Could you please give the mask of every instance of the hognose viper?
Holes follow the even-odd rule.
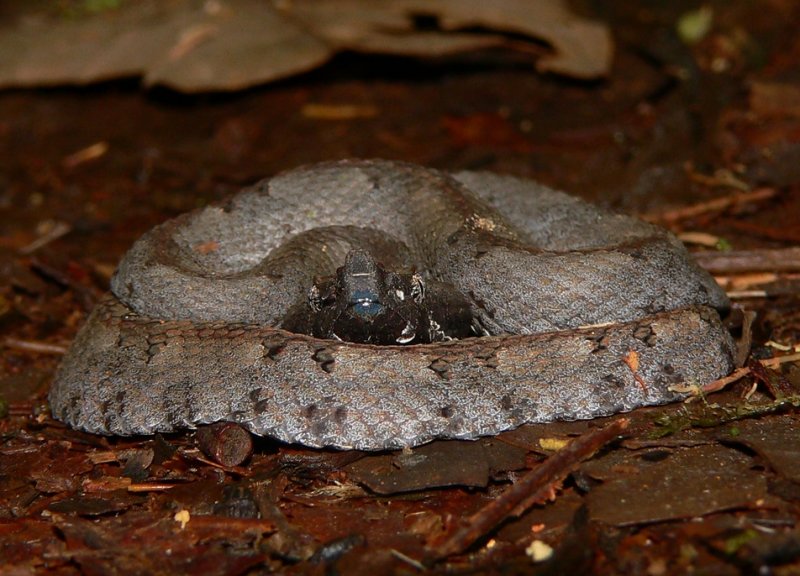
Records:
[[[470,438],[497,433],[525,423],[598,417],[680,398],[670,387],[677,383],[701,383],[726,375],[733,367],[733,344],[718,315],[729,303],[716,282],[693,262],[681,243],[666,231],[630,217],[616,215],[528,180],[480,172],[445,173],[404,163],[375,160],[352,160],[311,165],[286,172],[244,190],[225,203],[190,212],[154,228],[137,241],[122,261],[112,281],[112,291],[99,302],[59,367],[49,398],[54,415],[74,427],[96,433],[126,435],[173,431],[222,420],[235,421],[257,434],[312,446],[375,450],[416,445],[437,438]],[[332,276],[358,248],[388,269],[413,270],[420,280],[454,286],[471,311],[474,336],[401,346],[357,343],[287,331],[280,326],[292,307],[303,306],[317,276]]]

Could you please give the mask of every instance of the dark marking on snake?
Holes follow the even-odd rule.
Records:
[[[634,338],[640,340],[650,347],[655,346],[657,338],[651,326],[640,326],[635,330],[633,334]]]
[[[285,340],[277,338],[267,338],[262,343],[265,353],[265,357],[270,360],[275,361],[283,350],[285,345]]]
[[[446,379],[448,378],[448,373],[450,369],[450,363],[445,359],[441,358],[437,358],[428,365],[428,368],[434,372],[439,378]]]
[[[622,388],[624,385],[620,378],[613,374],[608,374],[603,376],[602,380],[607,383],[612,385],[616,388]]]
[[[324,372],[329,373],[333,371],[335,362],[335,357],[331,350],[324,348],[320,348],[314,351],[312,358]]]

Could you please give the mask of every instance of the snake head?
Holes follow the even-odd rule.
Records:
[[[309,307],[314,312],[313,336],[384,345],[411,343],[416,340],[422,321],[423,310],[419,307],[424,300],[424,288],[422,280],[418,275],[398,274],[385,268],[366,250],[351,250],[347,255],[343,266],[338,269],[334,278],[316,282],[309,293]]]
[[[404,273],[388,270],[366,250],[351,250],[334,276],[316,279],[308,292],[307,302],[303,306],[294,308],[282,325],[287,330],[305,333],[315,337],[381,345],[419,344],[469,335],[470,317],[469,305],[458,294],[452,286],[425,280],[418,272]]]
[[[385,270],[368,252],[361,250],[352,250],[347,255],[344,266],[338,268],[335,279],[317,277],[308,292],[308,304],[313,313],[320,313],[325,307],[338,306],[345,306],[351,309],[353,314],[368,321],[382,314],[385,310],[384,301],[392,306],[397,300],[404,301],[405,293],[402,289],[394,287],[397,281],[394,274]],[[423,294],[422,279],[415,274],[412,291],[415,302],[421,303]],[[394,295],[389,292],[394,288]]]

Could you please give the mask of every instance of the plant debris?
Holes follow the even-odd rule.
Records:
[[[606,26],[572,14],[563,0],[540,0],[536,3],[514,0],[490,3],[458,0],[391,0],[375,3],[364,0],[298,0],[283,3],[231,0],[216,2],[179,1],[167,3],[145,0],[122,3],[112,9],[72,17],[34,12],[18,16],[16,23],[7,23],[0,30],[0,87],[90,83],[141,75],[146,85],[163,85],[185,92],[236,90],[302,73],[327,62],[335,53],[345,50],[430,58],[491,47],[501,47],[537,54],[537,69],[590,80],[608,74],[614,49],[611,35]],[[70,168],[107,153],[101,143],[72,154],[63,160]],[[438,27],[418,27],[418,20],[436,21]],[[540,50],[532,39],[547,42],[553,50]]]

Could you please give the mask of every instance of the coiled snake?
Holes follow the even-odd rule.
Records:
[[[305,445],[374,450],[416,445],[437,438],[475,438],[533,422],[592,418],[681,398],[669,389],[674,383],[701,383],[726,375],[733,367],[733,344],[717,313],[728,305],[725,295],[671,234],[642,221],[608,212],[528,180],[486,173],[445,173],[408,164],[374,160],[350,160],[300,167],[245,189],[223,206],[210,206],[173,219],[146,233],[125,256],[112,281],[112,290],[95,308],[62,362],[49,396],[54,415],[75,427],[95,433],[128,435],[170,431],[222,420],[236,421],[255,433]],[[355,316],[394,314],[389,340],[362,335],[360,342],[346,342],[333,323],[327,338],[285,330],[284,323],[311,326],[288,318],[311,318],[343,281]],[[450,291],[443,308],[406,313],[406,303]],[[456,315],[454,333],[440,326]],[[402,307],[391,312],[388,293]]]

